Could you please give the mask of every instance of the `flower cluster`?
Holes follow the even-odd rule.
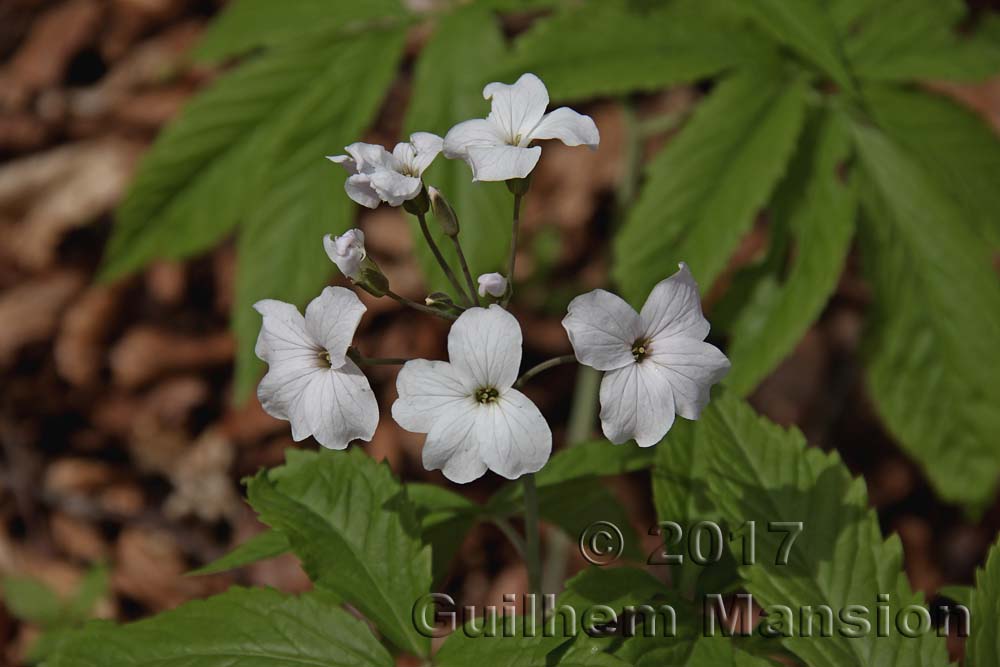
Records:
[[[343,450],[353,439],[371,440],[379,420],[379,407],[361,367],[368,364],[402,363],[391,417],[406,430],[426,434],[422,462],[459,484],[472,481],[490,470],[510,480],[542,469],[552,450],[552,432],[538,408],[518,387],[554,359],[519,376],[523,336],[517,319],[505,308],[511,296],[519,204],[542,152],[535,140],[558,139],[567,145],[597,147],[601,138],[593,119],[565,107],[546,113],[549,99],[545,86],[534,74],[523,74],[514,85],[491,83],[482,91],[492,108],[487,118],[460,122],[443,137],[420,131],[390,151],[379,145],[356,143],[346,147],[346,155],[328,156],[350,173],[344,187],[350,199],[366,207],[401,206],[417,217],[429,246],[451,282],[455,294],[434,293],[422,305],[395,294],[386,278],[365,249],[363,233],[357,229],[322,239],[328,256],[351,282],[374,295],[389,297],[417,310],[453,321],[447,340],[448,361],[366,359],[350,343],[366,308],[352,290],[329,286],[307,306],[304,316],[291,304],[265,299],[254,306],[263,318],[255,353],[270,366],[257,391],[262,407],[272,416],[289,421],[295,441],[312,436],[324,447]],[[695,420],[708,402],[711,387],[724,376],[730,365],[723,353],[705,341],[710,327],[702,312],[698,288],[686,264],[655,287],[639,313],[614,294],[598,289],[574,298],[563,321],[577,362],[605,372],[600,391],[602,430],[616,445],[633,439],[641,446],[652,446],[665,436],[677,415]],[[474,281],[461,249],[459,219],[441,192],[424,186],[423,174],[441,153],[447,158],[465,160],[477,181],[505,181],[515,198],[514,230],[507,274],[485,272]],[[426,225],[425,215],[431,206],[457,253],[464,283],[442,255]]]

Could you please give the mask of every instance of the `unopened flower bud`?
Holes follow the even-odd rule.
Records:
[[[417,216],[425,214],[430,209],[430,205],[426,188],[422,187],[417,195],[409,200],[403,202],[403,209],[410,213]]]
[[[361,265],[366,256],[364,244],[364,233],[358,229],[352,229],[339,236],[325,235],[324,240],[324,247],[328,256],[337,266],[340,271],[348,278],[355,281],[360,278]]]
[[[508,282],[506,278],[499,273],[493,273],[485,274],[478,276],[478,293],[480,297],[484,297],[488,294],[493,297],[500,298],[506,293]]]
[[[433,292],[426,297],[424,301],[425,305],[441,312],[451,312],[455,307],[454,301],[452,299],[449,295],[443,292]]]
[[[440,191],[433,187],[429,187],[428,192],[430,198],[431,208],[435,217],[441,226],[445,234],[451,237],[457,236],[460,230],[457,216],[454,210],[450,204]]]
[[[531,178],[531,173],[529,175],[523,178],[515,178],[506,180],[505,182],[508,189],[512,194],[522,196],[526,194],[530,188]]]

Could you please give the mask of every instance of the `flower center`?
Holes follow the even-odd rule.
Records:
[[[487,404],[496,402],[499,396],[499,392],[496,388],[489,386],[478,388],[474,393],[474,398],[481,404]]]
[[[317,355],[320,360],[321,365],[323,365],[328,368],[332,367],[332,365],[329,352],[325,350],[321,350],[317,352]]]
[[[636,362],[640,362],[651,353],[650,342],[648,339],[638,339],[632,344],[631,351]]]

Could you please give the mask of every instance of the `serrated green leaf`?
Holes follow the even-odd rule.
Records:
[[[995,369],[1000,368],[1000,285],[991,263],[991,251],[962,220],[963,213],[915,161],[880,131],[857,125],[854,132],[865,176],[862,182],[864,266],[874,289],[865,354],[872,399],[888,428],[921,465],[938,493],[948,501],[961,503],[974,510],[982,507],[993,497],[1000,454],[994,438],[1000,430],[1000,386],[996,384]]]
[[[995,248],[1000,248],[1000,138],[981,117],[947,99],[919,90],[908,90],[893,86],[872,86],[865,89],[865,98],[874,117],[884,131],[917,159],[921,165],[948,193],[965,212],[964,220],[979,232],[985,241]]]
[[[769,667],[775,664],[768,660],[753,655],[742,650],[735,645],[733,641],[720,637],[703,637],[697,641],[689,658],[683,663],[685,667]],[[651,661],[640,663],[640,667],[652,667],[655,663]]]
[[[798,76],[785,76],[771,68],[738,72],[718,85],[708,100],[698,107],[688,125],[651,163],[642,193],[615,240],[613,274],[627,300],[640,305],[655,284],[675,272],[678,261],[688,262],[703,291],[711,286],[784,172],[804,118],[804,84]]]
[[[841,46],[835,25],[819,0],[748,0],[744,5],[745,12],[759,25],[776,39],[793,50],[806,60],[817,67],[843,88],[850,90],[854,85],[852,76],[843,60]]]
[[[545,82],[553,99],[580,99],[640,90],[652,90],[709,77],[734,66],[746,64],[766,56],[769,50],[766,41],[733,21],[726,21],[717,2],[682,2],[660,3],[648,8],[627,0],[598,0],[582,4],[537,22],[517,40],[512,57],[497,72],[498,77],[512,81],[524,71],[534,72]]]
[[[432,547],[433,564],[432,569],[434,583],[443,581],[454,558],[466,535],[479,519],[482,507],[443,487],[428,484],[410,483],[406,487],[408,496],[416,509],[424,543]]]
[[[994,545],[989,552],[985,567],[976,573],[976,587],[969,602],[971,614],[971,625],[970,634],[965,646],[966,667],[991,667],[1000,663],[1000,637],[995,630],[1000,622],[1000,546]]]
[[[233,228],[257,200],[271,161],[286,157],[273,152],[274,137],[287,131],[289,124],[297,122],[302,104],[314,95],[314,87],[337,77],[343,58],[357,48],[322,37],[279,48],[225,76],[189,103],[176,121],[167,126],[140,165],[137,174],[116,215],[116,223],[104,259],[101,276],[109,280],[135,270],[153,258],[181,258],[207,249]],[[348,80],[353,72],[346,70],[338,75]]]
[[[392,667],[395,662],[363,623],[322,595],[314,594],[291,598],[271,589],[233,589],[226,593],[203,601],[191,602],[153,618],[118,627],[105,623],[89,626],[61,643],[56,653],[47,659],[46,667],[164,667],[174,665],[188,667]]]
[[[332,591],[366,615],[398,646],[419,655],[427,655],[430,640],[417,633],[410,616],[412,605],[429,591],[431,583],[431,552],[422,543],[414,507],[386,465],[377,463],[356,448],[349,452],[311,452],[288,450],[286,465],[260,474],[248,482],[248,499],[264,522],[285,535],[309,576],[321,588]]]
[[[238,401],[246,397],[259,377],[263,365],[254,355],[254,344],[260,328],[260,316],[251,308],[256,301],[269,297],[302,306],[317,295],[334,269],[323,249],[322,238],[327,233],[341,233],[352,225],[354,207],[343,191],[344,170],[323,157],[358,139],[373,117],[395,75],[405,39],[405,30],[372,32],[338,43],[335,50],[325,56],[323,71],[311,80],[308,88],[287,111],[280,128],[276,128],[269,138],[271,150],[254,158],[271,160],[251,210],[245,212],[238,244],[238,260],[233,319],[238,345],[234,395]]]
[[[286,553],[290,548],[287,538],[279,532],[271,530],[267,530],[257,534],[241,544],[225,555],[199,568],[188,573],[188,576],[198,576],[218,573],[242,567]]]
[[[355,23],[400,17],[405,14],[399,0],[298,0],[291,2],[276,2],[272,0],[233,0],[211,24],[202,37],[195,52],[195,57],[202,61],[217,62],[245,53],[256,47],[267,46],[309,37],[317,32],[330,31]]]
[[[4,605],[16,618],[43,626],[57,624],[62,618],[64,611],[64,603],[53,590],[41,581],[32,577],[20,576],[9,576],[3,578],[2,585]]]
[[[867,11],[855,20],[853,33],[845,41],[845,50],[853,71],[860,79],[886,81],[903,81],[917,79],[980,80],[1000,72],[1000,42],[988,34],[965,36],[960,33],[959,24],[967,15],[967,5],[960,0],[880,0],[869,4]]]
[[[460,628],[449,636],[435,657],[434,663],[439,667],[467,667],[478,664],[487,664],[491,667],[625,667],[625,663],[611,655],[597,650],[574,650],[570,639],[559,634],[552,636],[543,636],[543,628],[540,622],[535,625],[521,617],[498,614],[495,636],[479,635]],[[477,623],[477,627],[483,627],[481,618]]]
[[[853,479],[837,455],[809,448],[798,430],[785,430],[757,415],[751,407],[729,393],[715,400],[702,416],[710,445],[708,483],[714,500],[726,520],[735,526],[749,520],[757,521],[755,563],[739,569],[754,600],[765,607],[782,604],[792,609],[796,624],[802,607],[828,605],[836,616],[850,605],[860,605],[869,612],[870,632],[852,639],[837,631],[825,638],[814,628],[811,637],[805,637],[797,624],[792,637],[782,638],[782,644],[812,667],[853,667],[860,664],[887,667],[936,667],[949,664],[946,644],[931,631],[917,638],[905,638],[893,623],[883,638],[876,624],[877,595],[886,594],[893,614],[909,604],[924,605],[923,597],[912,592],[902,568],[902,549],[898,536],[883,540],[876,515],[868,506],[864,480]],[[769,529],[769,522],[803,522],[802,530],[786,552],[787,563],[777,562],[789,532]],[[730,542],[740,560],[742,542]]]
[[[844,120],[830,112],[820,112],[807,123],[798,154],[792,161],[788,176],[776,195],[771,221],[772,227],[786,226],[796,243],[786,276],[781,280],[771,276],[759,284],[730,331],[730,342],[727,352],[733,367],[726,379],[727,386],[741,394],[749,393],[791,351],[819,315],[836,285],[843,268],[853,235],[857,204],[854,190],[846,183],[840,171],[850,156],[851,138]]]
[[[484,86],[491,81],[488,71],[504,56],[505,48],[499,26],[491,13],[478,5],[469,5],[441,18],[431,39],[421,53],[414,74],[413,95],[405,123],[408,132],[427,131],[444,136],[451,127],[470,118],[485,117],[490,107],[481,94]],[[461,224],[460,241],[474,276],[499,270],[504,264],[509,249],[512,208],[512,198],[502,183],[473,183],[471,171],[462,160],[447,160],[440,156],[424,175],[425,183],[440,190],[457,213]],[[428,249],[415,219],[409,215],[416,253],[431,291],[453,291],[443,272]],[[461,275],[455,251],[433,216],[429,216],[428,223],[437,244],[457,274]]]

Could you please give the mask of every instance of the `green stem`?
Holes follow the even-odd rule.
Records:
[[[451,320],[457,319],[456,316],[429,307],[415,302],[390,290],[386,290],[385,295],[406,306],[419,311],[425,313]]]
[[[553,358],[540,363],[530,369],[520,376],[514,384],[513,388],[518,389],[531,379],[542,372],[549,369],[562,364],[571,363],[576,360],[575,355],[571,354]]]
[[[505,307],[508,304],[513,292],[515,263],[519,233],[520,217],[520,209],[523,195],[519,194],[514,194],[514,200],[511,241],[507,270],[508,289],[502,300],[501,305]]]
[[[528,572],[530,592],[537,595],[537,599],[541,600],[541,566],[540,549],[539,516],[537,490],[534,474],[527,474],[522,477],[524,489],[525,533],[525,559]]]
[[[427,244],[439,265],[463,302],[467,305],[472,305],[472,303],[449,265],[443,256],[439,248],[433,238],[426,222],[425,214],[421,213],[416,213],[420,228]]]
[[[457,235],[449,237],[453,243],[463,272],[466,280],[470,296],[474,305],[479,305],[478,292],[461,245]]]

